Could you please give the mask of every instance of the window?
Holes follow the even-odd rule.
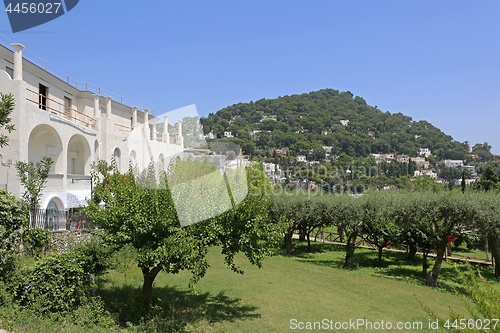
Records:
[[[45,110],[47,109],[47,101],[48,91],[48,87],[45,86],[41,84],[39,84],[39,108]]]
[[[6,68],[6,72],[8,73],[12,80],[13,78],[13,69],[7,66]]]
[[[72,101],[69,97],[65,96],[64,99],[64,111],[68,117],[69,119],[71,115]]]

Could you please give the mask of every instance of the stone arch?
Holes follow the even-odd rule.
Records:
[[[94,147],[94,160],[95,162],[99,161],[100,157],[100,148],[99,150],[100,146],[98,140],[95,140]]]
[[[37,126],[31,131],[28,142],[28,163],[34,166],[45,156],[52,158],[54,161],[50,172],[53,174],[63,174],[63,151],[61,138],[55,129],[49,125],[45,124],[42,124]]]
[[[130,153],[130,163],[134,166],[138,165],[137,164],[137,154],[135,150],[132,150]]]
[[[46,209],[53,208],[54,208],[55,205],[55,209],[60,210],[64,210],[65,208],[65,206],[62,200],[57,196],[53,196],[47,201],[47,205]]]
[[[47,205],[45,217],[47,226],[49,231],[66,230],[66,220],[65,215],[60,213],[60,212],[64,210],[64,205],[61,199],[55,196],[49,200]]]
[[[159,166],[161,171],[165,171],[165,158],[162,152],[159,156]]]
[[[91,158],[90,147],[86,139],[82,135],[76,134],[71,137],[69,141],[67,151],[67,174],[81,175],[85,175],[90,174],[90,166]]]
[[[112,158],[114,159],[117,167],[118,171],[121,171],[121,152],[119,148],[115,148],[113,152]]]

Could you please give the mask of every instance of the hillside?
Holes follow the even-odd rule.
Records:
[[[319,150],[321,146],[332,146],[334,155],[345,153],[353,157],[364,157],[372,153],[395,153],[416,156],[420,148],[429,148],[438,159],[463,159],[469,148],[467,143],[461,143],[426,121],[413,121],[411,117],[398,113],[383,112],[376,107],[368,105],[364,99],[349,92],[342,92],[332,89],[324,89],[318,91],[297,95],[285,96],[274,99],[262,99],[255,102],[233,104],[201,120],[205,134],[211,132],[219,138],[224,138],[224,132],[231,132],[234,138],[227,138],[243,147],[244,153],[251,155],[266,153],[271,148],[289,147],[292,155],[300,154],[306,151]]]

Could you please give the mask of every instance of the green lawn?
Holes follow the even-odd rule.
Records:
[[[140,294],[143,274],[130,262],[131,255],[123,256],[119,267],[102,278],[100,294],[112,316],[120,324],[111,329],[93,329],[92,332],[116,331],[126,327],[128,332],[283,332],[308,330],[291,330],[290,322],[293,318],[299,322],[313,322],[325,319],[343,322],[351,320],[366,319],[372,322],[422,322],[424,329],[411,331],[428,332],[429,316],[416,300],[417,297],[443,318],[448,318],[450,308],[461,313],[465,313],[462,303],[450,290],[454,286],[460,287],[451,264],[443,265],[443,289],[437,290],[423,286],[420,263],[407,263],[403,253],[387,252],[383,267],[367,267],[376,263],[376,251],[356,249],[356,258],[360,265],[357,270],[347,271],[339,268],[344,256],[341,247],[315,243],[310,254],[302,244],[297,246],[297,255],[292,257],[282,255],[266,259],[262,269],[249,265],[241,255],[236,259],[245,271],[245,275],[239,275],[225,268],[218,248],[211,248],[208,257],[211,267],[206,276],[198,283],[196,295],[187,288],[190,275],[186,273],[175,275],[159,274],[154,285],[155,305],[148,311],[144,310]],[[44,326],[36,331],[43,332],[82,332],[80,328],[62,321],[49,327],[47,320],[33,318],[11,319],[10,328],[17,327],[19,331],[32,332],[36,326]],[[355,330],[333,330],[341,333]],[[355,332],[375,332],[361,329]],[[393,330],[400,332],[409,330]],[[387,332],[392,330],[377,330]]]

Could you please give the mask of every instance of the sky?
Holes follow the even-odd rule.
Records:
[[[84,82],[88,82],[90,90],[100,91],[131,106],[136,105],[154,110],[157,115],[195,103],[199,116],[206,116],[232,104],[332,88],[363,97],[368,104],[393,113],[400,112],[417,120],[427,120],[458,141],[467,141],[471,144],[487,142],[493,147],[491,152],[500,154],[500,137],[497,133],[500,122],[500,94],[498,80],[500,76],[500,2],[491,0],[473,1],[384,0],[324,1],[267,0],[237,1],[167,1],[153,0],[143,1],[111,0],[101,1],[81,0],[74,9],[53,21],[22,32],[12,33],[6,12],[0,10],[0,42],[7,45],[14,41],[25,46],[23,56],[42,66],[47,60],[51,72],[83,87]]]

